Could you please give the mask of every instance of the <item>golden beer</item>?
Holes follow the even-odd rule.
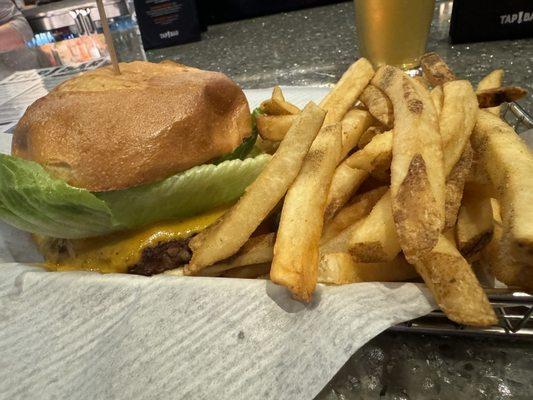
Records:
[[[355,0],[355,18],[360,54],[368,59],[376,66],[387,64],[407,69],[419,66],[419,57],[424,53],[434,9],[434,0]]]

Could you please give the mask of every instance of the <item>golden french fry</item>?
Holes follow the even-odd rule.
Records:
[[[463,154],[455,165],[446,180],[445,218],[445,225],[444,230],[452,228],[455,226],[463,194],[464,185],[469,174],[472,162],[473,154],[472,147],[468,141]]]
[[[441,85],[434,87],[430,92],[432,100],[434,104],[437,115],[440,116],[442,110],[443,102],[443,90]]]
[[[335,123],[341,121],[344,116],[355,103],[361,93],[368,84],[374,74],[374,70],[370,62],[364,58],[361,58],[349,67],[334,87],[320,103],[320,107],[327,112],[325,124]]]
[[[263,139],[274,141],[281,141],[285,136],[287,132],[296,119],[297,115],[273,115],[261,114],[256,116],[256,123],[259,134]]]
[[[344,159],[348,154],[358,143],[362,134],[370,125],[374,119],[367,111],[365,111],[354,108],[348,111],[341,122],[342,126],[342,150],[340,160]]]
[[[266,234],[255,236],[250,238],[235,255],[219,263],[207,267],[199,271],[196,275],[201,276],[218,276],[230,270],[241,267],[255,264],[270,263],[273,257],[273,250],[275,239],[275,234],[273,233]]]
[[[325,214],[325,220],[328,221],[333,218],[337,211],[344,206],[364,181],[369,175],[367,171],[349,167],[348,165],[343,162],[337,167],[332,180],[327,198]]]
[[[482,78],[477,87],[477,90],[482,90],[496,88],[502,86],[502,84],[504,73],[503,69],[497,69],[492,71],[487,75],[483,78]]]
[[[255,145],[258,148],[263,152],[269,154],[273,155],[276,151],[279,146],[280,142],[278,141],[273,141],[265,139],[258,135]]]
[[[257,278],[265,274],[268,274],[270,270],[270,263],[262,263],[264,264],[259,264],[243,266],[233,269],[229,270],[225,272],[220,276],[230,278],[253,279]]]
[[[270,275],[272,281],[288,288],[296,298],[305,301],[310,301],[317,282],[319,243],[322,230],[326,198],[331,180],[339,159],[342,147],[342,138],[341,123],[327,125],[321,129],[304,161],[300,172],[288,191],[284,202],[274,250],[274,255]]]
[[[430,88],[430,84],[424,77],[420,75],[417,75],[413,77],[414,80],[423,86],[427,89],[429,90]]]
[[[369,113],[388,129],[392,129],[394,122],[393,107],[387,96],[378,88],[372,85],[368,85],[361,94],[360,100],[368,109]]]
[[[163,272],[164,275],[181,276],[185,276],[184,271],[184,267],[182,266],[179,267],[174,269],[168,270]]]
[[[357,145],[359,149],[363,149],[374,137],[382,133],[383,133],[383,129],[381,127],[375,126],[369,126],[361,136]]]
[[[527,94],[527,90],[520,87],[514,86],[507,86],[505,87],[501,87],[489,89],[481,90],[477,90],[477,98],[480,108],[490,108],[498,106],[504,103],[507,103],[515,101],[523,97]]]
[[[493,71],[483,78],[478,84],[477,89],[479,91],[487,89],[499,88],[502,84],[504,72],[501,68]],[[486,110],[498,116],[500,115],[500,106],[495,107]]]
[[[455,233],[457,246],[462,255],[467,259],[471,258],[481,251],[490,241],[492,237],[494,228],[492,207],[490,198],[486,197],[483,191],[474,185],[469,185],[465,187],[461,206],[459,211]]]
[[[333,178],[328,196],[325,215],[325,220],[328,221],[333,217],[340,208],[342,208],[372,171],[378,168],[390,165],[390,160],[392,152],[392,131],[389,131],[375,137],[366,147],[356,152],[349,157],[338,166]]]
[[[439,118],[439,126],[442,142],[444,156],[444,171],[446,176],[448,176],[460,158],[470,137],[476,121],[478,110],[476,95],[469,81],[459,80],[446,83],[442,87],[443,95],[441,112]]]
[[[360,219],[340,232],[340,233],[321,245],[319,249],[320,256],[321,255],[332,253],[348,253],[349,247],[349,241],[352,235],[358,228],[363,222],[363,219]]]
[[[354,260],[354,261],[368,263],[391,261],[400,253],[401,249],[396,232],[392,211],[391,193],[388,190],[379,201],[375,205],[369,215],[362,220],[357,229],[353,231],[348,243],[349,252]]]
[[[270,161],[262,172],[248,188],[239,201],[214,224],[200,233],[191,240],[190,247],[193,252],[191,260],[184,272],[192,274],[206,267],[235,254],[249,238],[254,231],[283,197],[298,174],[311,145],[322,125],[326,113],[311,101],[299,115]]]
[[[393,104],[395,121],[392,152],[391,177],[391,186],[393,214],[400,243],[407,259],[411,260],[429,251],[436,245],[440,232],[444,226],[445,186],[441,140],[436,112],[429,91],[414,81],[398,68],[387,66],[379,68],[371,82],[385,92]]]
[[[455,75],[440,56],[437,53],[431,52],[423,55],[420,60],[421,66],[423,73],[424,78],[434,87],[456,79]]]
[[[261,103],[260,107],[263,112],[268,115],[295,115],[300,113],[300,109],[294,105],[284,100],[275,99],[274,97],[270,99],[266,100]]]
[[[389,188],[382,186],[356,196],[350,203],[338,211],[334,218],[328,222],[325,223],[322,234],[321,244],[325,243],[337,235],[342,231],[359,220],[368,215],[377,202],[385,193]]]
[[[390,262],[380,263],[355,263],[348,253],[330,253],[321,257],[319,265],[318,276],[318,280],[320,283],[336,285],[363,282],[396,282],[405,281],[416,278],[418,275],[413,267],[400,255]]]
[[[533,268],[533,155],[527,146],[511,127],[499,118],[491,113],[481,110],[472,136],[472,145],[489,177],[493,185],[497,190],[502,212],[504,244],[508,257]]]
[[[533,268],[529,265],[514,260],[506,254],[505,245],[503,242],[503,230],[501,225],[498,221],[494,221],[494,230],[492,239],[488,245],[482,251],[482,260],[489,268],[490,273],[497,279],[510,287],[520,288],[533,293]]]
[[[370,173],[378,167],[385,165],[389,166],[392,153],[393,139],[393,131],[387,131],[374,137],[365,147],[349,156],[344,162],[350,167],[364,170]]]
[[[441,234],[437,244],[431,251],[420,256],[415,263],[416,270],[422,277],[439,306],[449,319],[458,323],[475,326],[489,326],[495,324],[497,320],[495,313],[470,266],[455,247],[453,243]]]
[[[274,86],[271,98],[277,100],[281,102],[285,102],[286,101],[281,88],[280,89],[279,85],[275,85],[277,86]]]

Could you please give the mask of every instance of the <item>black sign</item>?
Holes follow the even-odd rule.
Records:
[[[200,40],[200,28],[195,0],[134,0],[135,8],[143,45],[146,50],[172,46],[190,42]]]
[[[452,43],[458,43],[533,37],[533,1],[529,0],[454,0],[453,7],[450,30],[450,35]]]

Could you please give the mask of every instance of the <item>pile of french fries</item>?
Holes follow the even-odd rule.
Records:
[[[318,283],[335,284],[375,281],[380,282],[424,280],[439,306],[451,320],[467,325],[484,326],[496,324],[497,318],[472,267],[485,268],[494,277],[509,286],[533,290],[533,155],[512,128],[499,118],[500,104],[521,98],[526,92],[519,87],[502,87],[503,70],[493,71],[474,89],[469,81],[458,79],[438,54],[428,53],[421,58],[423,76],[412,77],[392,65],[376,69],[363,57],[353,64],[319,105],[309,102],[302,110],[287,101],[278,86],[262,105],[257,121],[262,147],[273,153],[271,161],[235,205],[219,220],[191,240],[192,259],[189,264],[169,273],[181,275],[267,278],[288,288],[296,299],[309,302]]]

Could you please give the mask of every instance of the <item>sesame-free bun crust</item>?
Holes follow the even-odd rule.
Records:
[[[12,147],[12,155],[40,163],[52,176],[64,180],[73,186],[97,192],[122,189],[154,182],[231,152],[252,132],[249,108],[242,90],[224,74],[204,71],[170,62],[157,63],[139,62],[120,63],[121,75],[115,75],[110,66],[95,70],[66,81],[29,107],[15,129]]]

